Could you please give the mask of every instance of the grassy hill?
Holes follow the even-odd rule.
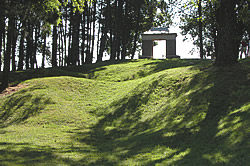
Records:
[[[250,59],[242,60],[238,65],[226,68],[218,68],[212,67],[212,61],[188,60],[138,60],[118,62],[105,62],[77,67],[32,70],[24,72],[11,73],[11,81],[13,85],[24,85],[24,88],[14,93],[0,97],[0,165],[90,165],[97,166],[104,165],[108,166],[115,165],[141,165],[145,166],[158,165],[203,165],[237,165],[247,166],[250,162]]]

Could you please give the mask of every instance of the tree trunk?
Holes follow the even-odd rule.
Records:
[[[137,45],[137,42],[139,34],[139,29],[140,15],[140,10],[139,12],[140,8],[139,7],[137,11],[136,26],[134,38],[133,45],[132,53],[130,54],[132,54],[131,59],[134,59],[135,54]]]
[[[66,8],[66,15],[65,19],[64,32],[63,37],[64,35],[64,45],[65,43],[64,50],[64,55],[65,53],[64,58],[64,65],[65,67],[68,63],[67,48],[67,25],[68,21],[67,20],[67,14],[68,16],[67,12],[68,14],[67,10],[68,11]]]
[[[99,52],[97,58],[97,62],[101,62],[102,61],[103,55],[107,42],[108,34],[107,36],[108,32],[108,16],[109,18],[107,11],[104,16],[105,16],[105,21],[102,26],[101,30],[101,34],[100,45]]]
[[[17,23],[18,22],[14,21],[13,33],[12,46],[12,71],[16,71],[16,53],[15,55],[16,51],[16,47],[18,35],[18,30],[19,32],[20,26],[18,29],[17,24]]]
[[[118,24],[119,20],[118,15],[118,0],[115,0],[114,7],[115,8],[114,17],[115,17],[113,27],[111,23],[110,26],[111,26],[110,33],[110,37],[111,35],[110,39],[112,39],[111,46],[111,55],[110,60],[115,60],[116,58],[117,51],[117,47],[118,31]],[[110,22],[112,19],[113,18],[110,18]],[[113,31],[113,35],[112,33]]]
[[[97,50],[96,48],[97,52],[97,62],[98,62],[102,61],[102,57],[100,60],[99,53],[98,52],[100,48],[100,44],[101,38],[100,39],[101,29],[101,22],[100,19],[98,25],[97,40]],[[99,15],[99,19],[103,18],[102,17],[103,9],[103,3],[101,0],[100,4],[100,8],[98,9],[100,14]]]
[[[235,9],[236,5],[236,1],[234,0],[221,0],[221,2],[218,10],[218,26],[219,24],[218,31],[218,52],[217,57],[215,63],[216,66],[223,66],[235,64],[238,62],[238,52],[236,48],[238,47],[239,43],[238,39],[237,38],[237,27],[236,29],[237,23],[236,13]]]
[[[30,68],[30,63],[33,63],[29,60],[33,59],[30,57],[32,57],[33,47],[32,49],[33,45],[33,27],[30,23],[29,21],[28,26],[28,33],[26,41],[27,39],[27,44],[26,59],[26,70]]]
[[[30,51],[30,56],[29,54],[30,62],[30,68],[33,69],[34,69],[35,60],[34,59],[34,41],[33,37],[34,33],[34,27],[35,26],[31,25],[30,34],[30,49],[29,47]]]
[[[35,33],[35,38],[33,50],[33,60],[36,66],[36,68],[38,68],[37,59],[37,53],[38,43],[40,31],[40,26],[36,26]]]
[[[24,60],[24,44],[25,32],[24,27],[25,29],[25,24],[23,21],[21,31],[21,36],[19,46],[19,54],[18,69],[19,71],[23,70]]]
[[[72,53],[71,44],[72,30],[72,24],[73,10],[71,6],[70,11],[70,15],[69,13],[70,16],[69,21],[70,23],[69,24],[68,39],[69,37],[68,42],[68,54],[67,63],[68,65],[72,65]]]
[[[46,37],[47,37],[45,33],[44,37],[43,41],[44,40],[43,44],[42,57],[42,68],[45,68],[45,63],[46,49]]]
[[[202,28],[203,30],[202,19],[202,0],[198,0],[198,6],[199,20],[199,39],[200,43],[199,41],[200,53],[200,57],[201,59],[205,58],[203,56],[203,32]]]
[[[127,49],[128,42],[128,38],[130,34],[130,31],[127,24],[129,21],[128,16],[129,18],[128,13],[129,5],[128,0],[125,0],[125,13],[123,17],[124,23],[123,21],[122,34],[122,46],[121,59],[124,60],[125,60]]]
[[[86,52],[86,56],[85,63],[90,64],[92,63],[92,59],[90,50],[91,44],[91,9],[89,5],[88,4],[87,11],[87,24],[86,22],[87,26],[87,39]]]
[[[91,54],[92,59],[93,58],[95,43],[95,33],[96,25],[95,27],[96,19],[96,10],[97,4],[96,6],[96,1],[92,2],[94,3],[93,6],[94,10],[93,11],[92,17],[93,17],[92,21],[93,19],[92,35],[92,39]]]
[[[110,48],[110,52],[111,50],[110,54],[110,58],[111,60],[115,58],[111,57],[114,55],[113,50],[113,36],[112,21],[112,14],[111,16],[112,12],[111,11],[110,0],[107,0],[107,5],[108,15],[107,20],[108,18],[108,23],[109,27],[108,25],[109,32],[110,36],[109,34],[110,38],[109,36],[110,40],[109,42]]]
[[[7,42],[6,53],[4,55],[4,65],[2,81],[1,88],[0,86],[0,91],[1,91],[8,87],[9,80],[10,64],[11,48],[12,41],[13,35],[14,21],[14,17],[12,16],[9,17],[8,25]]]
[[[85,9],[84,12],[82,15],[81,25],[82,29],[81,32],[82,36],[81,51],[81,59],[83,65],[85,61],[85,56],[84,58],[85,52],[85,31],[86,17],[86,11]],[[86,9],[86,5],[85,8]]]
[[[2,49],[3,45],[3,41],[5,29],[5,20],[3,16],[1,14],[0,19],[0,72],[2,69],[2,54],[3,50]]]
[[[60,38],[59,36],[61,44],[59,47],[61,48],[59,48],[60,50],[61,63],[59,63],[59,66],[63,66],[65,58],[64,57],[64,47],[66,47],[64,44],[63,36],[64,36],[63,24],[60,24]]]
[[[52,67],[56,67],[57,65],[57,36],[58,38],[57,31],[57,27],[55,24],[53,27],[53,37],[52,52]]]
[[[79,30],[80,22],[79,20],[80,16],[78,12],[75,12],[75,13],[72,18],[71,20],[72,22],[72,44],[71,49],[72,47],[71,56],[72,56],[71,59],[71,65],[76,65],[79,60]]]

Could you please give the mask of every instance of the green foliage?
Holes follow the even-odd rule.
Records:
[[[186,9],[181,12],[181,22],[180,27],[182,30],[182,34],[185,35],[189,34],[193,40],[193,44],[199,47],[200,43],[197,39],[199,34],[199,30],[198,28],[199,24],[199,20],[201,20],[203,29],[203,38],[204,50],[206,50],[206,52],[212,52],[214,53],[217,49],[216,43],[218,38],[217,34],[218,28],[218,7],[220,6],[220,2],[216,0],[190,0],[185,3],[184,3],[183,7]],[[242,27],[243,27],[243,31],[249,31],[249,14],[250,14],[248,10],[249,8],[249,2],[248,0],[245,0],[241,1],[237,1],[235,8],[235,11],[239,25],[236,25]],[[202,5],[202,17],[198,17],[198,3],[201,1]],[[239,32],[237,37],[241,39],[243,36],[239,35],[242,33],[240,28],[238,28]],[[186,36],[185,40],[188,39]]]
[[[32,70],[18,74],[12,73],[12,82],[23,80],[22,84],[29,86],[17,92],[0,98],[0,153],[0,162],[4,165],[122,165],[247,165],[249,161],[249,149],[250,123],[249,84],[250,62],[247,58],[238,65],[223,69],[212,67],[211,61],[187,60],[174,60],[142,60],[118,62],[104,62],[93,65],[88,65],[80,67],[74,67],[40,70]]]
[[[188,2],[184,4],[184,6],[186,10],[182,12],[180,28],[182,29],[182,35],[186,35],[184,36],[190,35],[193,41],[193,44],[198,47],[200,46],[200,41],[198,40],[199,32],[199,22],[200,20],[202,24],[202,28],[203,34],[202,32],[204,49],[208,52],[215,52],[215,43],[217,30],[216,11],[217,6],[216,8],[215,2],[212,2],[208,0],[205,0],[201,1],[202,7],[202,15],[200,18],[198,15],[198,5],[199,1],[195,1],[188,1]],[[186,36],[184,40],[188,39]]]

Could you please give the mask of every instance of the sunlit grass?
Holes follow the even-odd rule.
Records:
[[[21,72],[19,76],[12,72],[13,83],[20,82],[29,86],[11,95],[0,98],[0,164],[5,165],[131,165],[246,165],[250,162],[249,155],[250,145],[249,141],[250,135],[250,97],[249,60],[242,61],[241,65],[225,69],[212,68],[210,61],[187,60],[135,60],[137,61],[112,62],[76,67],[49,69],[45,70]]]

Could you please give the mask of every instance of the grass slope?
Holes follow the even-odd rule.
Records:
[[[250,163],[250,79],[250,59],[244,60],[238,65],[228,68],[217,68],[211,67],[211,61],[187,60],[176,60],[139,60],[118,62],[107,62],[79,67],[33,70],[25,72],[12,73],[12,84],[27,84],[28,87],[10,95],[0,98],[0,165],[108,165],[193,165],[246,165]]]

